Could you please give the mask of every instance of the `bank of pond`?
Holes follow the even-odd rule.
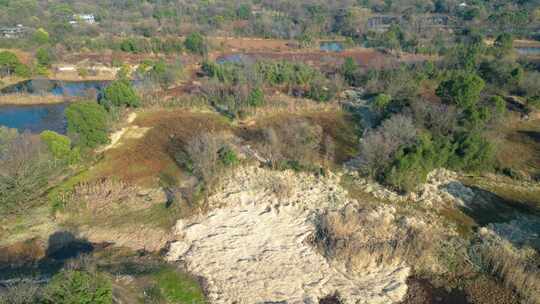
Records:
[[[8,86],[0,90],[0,94],[18,94],[18,98],[29,96],[39,99],[39,95],[45,95],[62,96],[65,101],[60,103],[47,103],[31,105],[0,105],[0,126],[4,126],[17,129],[21,132],[25,131],[29,131],[33,133],[39,133],[45,130],[52,130],[62,134],[66,134],[66,118],[64,114],[64,110],[68,105],[70,99],[83,98],[90,100],[96,100],[111,81],[63,81],[44,79],[32,79]]]

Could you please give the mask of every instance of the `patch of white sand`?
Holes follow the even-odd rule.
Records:
[[[335,177],[320,179],[307,175],[247,168],[225,181],[223,191],[209,199],[213,206],[222,206],[203,216],[178,222],[176,228],[177,241],[172,243],[168,256],[169,261],[181,260],[185,262],[189,271],[206,279],[210,303],[261,303],[285,301],[289,303],[317,303],[320,298],[338,292],[347,303],[374,303],[387,304],[401,301],[407,290],[406,280],[409,274],[409,268],[404,266],[374,266],[359,273],[348,271],[336,262],[330,262],[317,251],[306,239],[316,231],[311,219],[315,209],[337,207],[348,203],[344,190],[338,185]],[[268,186],[267,181],[279,179],[291,187],[286,196],[276,196]]]

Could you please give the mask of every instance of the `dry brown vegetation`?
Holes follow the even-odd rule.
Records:
[[[151,128],[142,139],[128,139],[121,147],[107,151],[102,161],[97,164],[95,171],[97,176],[115,176],[124,181],[148,185],[155,185],[160,174],[164,171],[178,177],[180,173],[169,151],[170,140],[174,137],[188,141],[203,132],[225,131],[231,129],[225,119],[214,113],[198,113],[186,111],[175,111],[159,110],[141,114],[134,123],[142,128]]]
[[[279,154],[295,154],[294,149],[290,145],[300,139],[294,131],[299,131],[298,127],[317,136],[312,137],[318,142],[318,148],[314,147],[308,152],[309,145],[306,145],[304,151],[308,153],[305,157],[315,157],[318,159],[323,156],[333,156],[334,163],[342,163],[351,158],[356,152],[356,135],[352,117],[342,111],[330,111],[326,112],[309,112],[293,114],[284,112],[262,117],[251,123],[247,122],[247,126],[242,126],[239,132],[239,136],[245,138],[248,142],[258,145],[259,150],[271,157],[268,150],[269,146],[274,146],[274,150]],[[273,159],[277,159],[275,154]],[[327,150],[325,147],[332,148]],[[296,154],[300,153],[296,150]]]
[[[517,248],[508,241],[501,238],[489,231],[481,231],[481,243],[474,247],[471,256],[482,270],[502,280],[506,286],[515,290],[522,296],[526,303],[536,304],[540,303],[540,274],[537,263],[540,259],[539,253],[531,247]]]
[[[404,263],[415,266],[416,271],[438,268],[438,262],[437,252],[439,243],[444,235],[437,235],[432,227],[429,233],[426,225],[419,221],[414,222],[396,214],[394,209],[386,207],[370,208],[361,210],[351,206],[348,206],[339,212],[325,212],[316,219],[317,231],[315,238],[316,244],[327,256],[340,259],[346,263],[350,269],[359,270],[381,265],[398,265]]]
[[[30,94],[5,94],[0,96],[0,105],[30,105],[49,104],[53,104],[66,102],[68,100],[63,96],[51,94],[36,95]]]
[[[318,130],[319,143],[329,145],[330,137],[335,147],[335,161],[340,163],[348,159],[356,153],[356,135],[353,129],[353,123],[348,115],[341,111],[267,115],[259,117],[254,121],[247,121],[236,126],[232,124],[219,114],[211,112],[197,112],[186,110],[148,110],[139,115],[134,124],[142,128],[150,128],[142,138],[135,138],[123,139],[123,145],[105,152],[103,158],[92,170],[94,178],[113,176],[127,182],[145,185],[156,185],[159,175],[164,172],[180,178],[183,174],[175,162],[171,154],[171,140],[186,143],[204,133],[228,133],[246,141],[246,144],[256,146],[264,141],[263,130],[274,129],[278,137],[277,141],[285,143],[290,141],[286,139],[297,135],[290,133],[290,127],[303,120],[304,126],[312,126]],[[326,152],[321,147],[312,152]],[[283,150],[288,147],[283,145]]]
[[[521,171],[523,174],[531,177],[540,176],[540,120],[521,121],[516,118],[511,118],[506,126],[497,131],[493,136],[500,138],[498,146],[499,148],[498,161],[502,166],[512,168]]]

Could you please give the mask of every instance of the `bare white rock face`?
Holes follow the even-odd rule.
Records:
[[[300,303],[318,303],[319,299],[336,292],[348,303],[395,303],[401,301],[407,290],[406,280],[409,274],[409,268],[403,265],[383,266],[372,266],[359,273],[350,272],[336,262],[330,262],[317,251],[307,240],[315,231],[315,226],[311,220],[314,208],[338,207],[348,203],[344,190],[339,186],[335,177],[320,179],[307,175],[303,176],[287,172],[279,172],[250,168],[245,168],[224,182],[223,192],[210,198],[210,202],[220,207],[201,217],[178,221],[176,228],[176,241],[172,243],[168,256],[169,261],[183,260],[189,271],[206,279],[208,286],[209,299],[211,303],[262,303],[273,302]],[[274,184],[283,182],[290,186],[286,196],[276,194],[276,187],[268,184],[269,179]]]

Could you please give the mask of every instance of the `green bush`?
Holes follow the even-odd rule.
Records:
[[[333,99],[337,93],[337,89],[334,84],[324,79],[317,79],[311,82],[309,90],[305,96],[309,98],[319,102],[327,102]]]
[[[101,144],[104,144],[109,142],[107,131],[107,111],[100,105],[94,102],[78,102],[70,105],[65,111],[67,119],[68,129],[68,133],[76,138],[79,146],[93,148]]]
[[[83,271],[71,270],[64,270],[56,274],[45,288],[44,295],[44,304],[110,304],[113,302],[112,297],[112,285],[110,281],[106,276],[96,273],[91,273]]]
[[[454,104],[461,108],[471,108],[476,104],[485,85],[485,84],[482,78],[475,74],[463,73],[459,73],[442,82],[437,89],[436,93],[443,101]]]
[[[280,85],[284,84],[289,85],[295,85],[304,86],[308,85],[317,78],[324,78],[321,72],[303,63],[293,63],[285,61],[271,62],[273,61],[263,61],[257,63],[256,68],[257,71],[265,81],[272,85]]]
[[[213,63],[215,62],[204,61],[202,65],[202,70],[205,75],[211,78],[215,78],[224,83],[230,84],[238,82],[241,76],[241,73],[238,65],[228,62],[221,64]]]
[[[361,72],[359,66],[356,61],[352,58],[351,57],[347,57],[344,63],[341,67],[341,73],[346,82],[351,86],[359,86],[361,83],[362,79],[360,72]]]
[[[456,153],[451,158],[449,162],[450,168],[468,171],[479,172],[493,169],[495,158],[495,148],[491,142],[477,132],[464,132],[457,137],[456,144],[457,144]]]
[[[36,43],[40,45],[47,44],[49,41],[50,37],[49,33],[42,28],[39,28],[34,32],[32,36],[32,40]]]
[[[66,161],[70,164],[74,164],[80,160],[80,151],[76,148],[72,149],[71,144],[71,140],[69,137],[55,133],[57,132],[47,130],[40,134],[41,141],[45,143],[48,149],[51,153],[55,159],[60,160]]]
[[[389,95],[381,93],[382,94],[378,94],[373,100],[373,105],[378,112],[380,113],[384,113],[389,105],[392,99],[393,98]]]
[[[19,64],[15,67],[14,72],[15,74],[20,77],[27,78],[31,77],[32,73],[30,69],[27,65],[21,64]]]
[[[157,285],[162,296],[170,303],[186,303],[201,304],[206,303],[203,291],[197,282],[197,281],[185,274],[176,271],[172,269],[164,269],[156,274]]]
[[[21,65],[20,61],[14,53],[7,51],[0,51],[0,75],[11,75],[15,70],[17,66]]]
[[[392,165],[385,174],[384,179],[385,183],[405,192],[409,192],[417,190],[418,186],[425,183],[428,173],[437,168],[445,167],[452,155],[455,147],[445,138],[441,137],[434,140],[425,135],[421,137],[418,143],[412,146],[403,148],[398,152]]]
[[[206,53],[207,49],[204,37],[199,33],[194,32],[188,35],[185,40],[184,44],[187,50],[192,53],[202,55]]]
[[[235,165],[239,163],[239,160],[234,150],[227,146],[226,146],[219,150],[219,157],[221,162],[226,166],[231,166]]]
[[[129,81],[125,79],[121,79],[113,82],[105,89],[104,94],[104,99],[110,103],[115,106],[121,106],[136,107],[140,106],[140,99],[135,90]]]
[[[264,92],[259,86],[255,88],[250,91],[247,102],[250,106],[254,107],[258,107],[264,105],[265,101]]]
[[[39,48],[36,53],[36,58],[39,65],[45,67],[49,67],[52,62],[52,58],[51,51],[48,49],[44,47],[40,48]]]

